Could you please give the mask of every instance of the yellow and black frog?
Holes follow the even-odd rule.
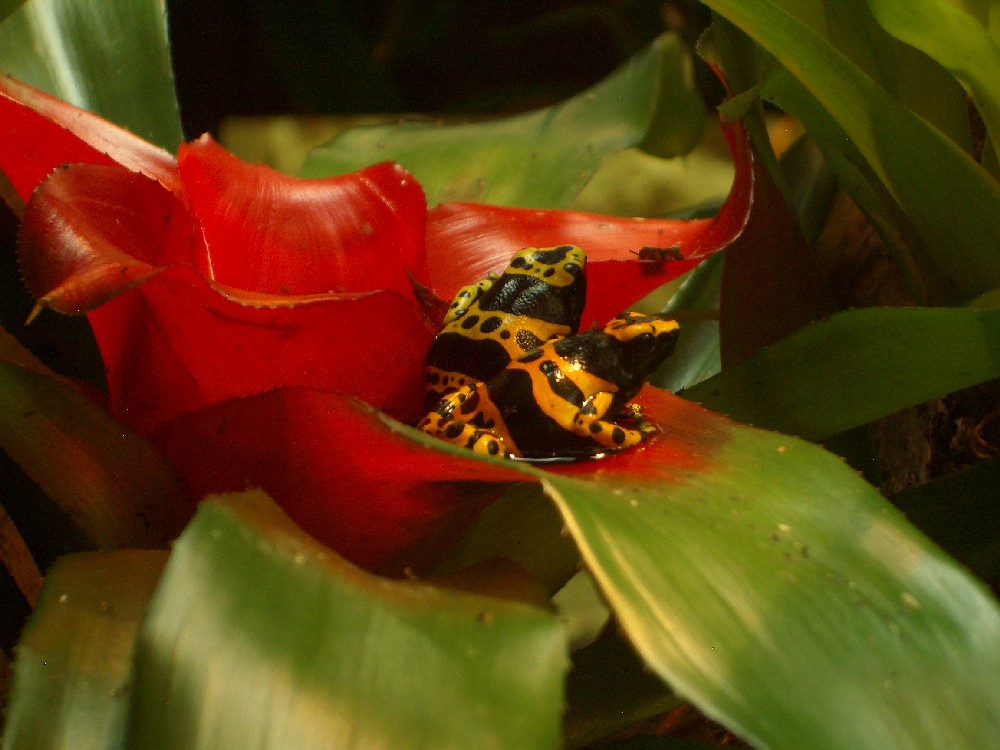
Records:
[[[585,254],[578,246],[566,245],[550,248],[524,248],[513,256],[506,270],[498,277],[492,276],[458,291],[445,316],[441,332],[435,338],[428,356],[425,372],[428,410],[443,397],[468,384],[486,381],[500,372],[513,360],[551,340],[577,333],[586,297]]]
[[[640,408],[630,402],[653,371],[673,352],[679,328],[677,322],[657,315],[622,313],[601,329],[564,334],[529,323],[530,331],[547,331],[547,337],[519,354],[515,347],[502,346],[508,357],[498,356],[487,363],[451,360],[447,372],[429,360],[428,392],[434,407],[418,426],[427,433],[484,454],[530,459],[582,459],[632,447],[658,430],[643,418]],[[568,246],[544,250],[529,248],[516,255],[511,267],[524,262],[524,254],[552,252],[572,258],[575,280],[547,290],[534,284],[531,307],[515,296],[488,299],[491,312],[499,315],[497,299],[519,311],[508,320],[508,325],[520,324],[523,311],[544,309],[546,293],[557,297],[555,308],[574,311],[575,319],[559,324],[571,331],[578,326],[583,299],[566,300],[565,291],[582,287],[584,257],[579,248]],[[483,304],[465,305],[466,312],[446,324],[443,334],[452,334],[450,348],[458,349],[454,322],[469,314],[480,316]],[[464,289],[470,297],[481,300],[508,277],[511,268],[476,295],[477,284]],[[475,344],[487,340],[479,329],[471,339]],[[434,377],[440,370],[450,375],[442,388],[443,376]],[[465,303],[457,297],[453,309],[461,309]],[[476,346],[465,349],[474,357]]]

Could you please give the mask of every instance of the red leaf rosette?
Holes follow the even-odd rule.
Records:
[[[24,204],[18,253],[25,282],[42,307],[89,316],[107,372],[109,413],[155,442],[197,494],[262,486],[307,530],[357,563],[388,573],[428,562],[495,493],[496,483],[524,477],[513,469],[430,449],[388,425],[387,417],[411,423],[421,415],[423,363],[435,330],[426,291],[446,301],[459,288],[503,267],[519,247],[576,243],[588,252],[588,304],[583,325],[603,321],[739,236],[751,204],[752,164],[746,134],[738,123],[725,124],[737,170],[733,190],[715,219],[690,221],[615,218],[570,212],[451,203],[427,210],[421,186],[401,166],[382,162],[352,174],[317,180],[296,179],[237,159],[206,136],[182,146],[176,158],[109,123],[10,79],[0,79],[0,166]],[[642,247],[670,249],[662,262],[635,255]],[[608,471],[616,456],[566,471]],[[652,419],[665,400],[653,397]]]

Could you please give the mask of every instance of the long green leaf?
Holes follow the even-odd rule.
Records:
[[[861,154],[906,215],[919,235],[922,250],[945,277],[945,293],[972,295],[1000,285],[1000,264],[995,243],[983,241],[983,237],[1000,237],[1000,186],[959,146],[897,100],[809,26],[785,10],[777,0],[706,0],[706,4],[746,32],[782,64],[765,84],[762,94],[800,117],[821,142],[846,144],[847,148]],[[811,97],[820,107],[812,106]]]
[[[61,558],[47,574],[41,600],[17,647],[12,686],[2,745],[3,750],[111,750],[124,747],[132,672],[132,652],[140,622],[167,557],[166,551],[126,551],[103,553],[81,553]]]
[[[871,748],[982,748],[994,746],[1000,736],[1000,696],[995,687],[1000,668],[1000,612],[991,594],[905,522],[873,489],[835,457],[801,441],[732,424],[723,426],[693,411],[666,428],[680,442],[693,430],[715,429],[715,449],[699,471],[664,464],[649,466],[644,476],[599,475],[591,481],[553,475],[544,481],[621,625],[649,666],[683,695],[757,747],[820,750]]]
[[[703,262],[689,273],[681,287],[664,308],[663,313],[677,318],[681,323],[681,331],[675,351],[650,380],[654,385],[676,392],[718,373],[720,368],[719,331],[718,313],[720,296],[720,284],[725,256],[720,252]]]
[[[148,442],[124,427],[70,384],[50,372],[7,333],[0,328],[0,447],[58,504],[92,543],[101,548],[163,545],[179,531],[191,506],[170,467]]]
[[[0,24],[0,68],[6,73],[127,128],[147,140],[174,152],[182,139],[171,66],[164,3],[160,0],[28,0]]]
[[[1000,309],[867,308],[845,311],[808,326],[736,366],[683,391],[685,397],[746,422],[818,441],[909,406],[1000,376]]]
[[[0,562],[28,605],[33,608],[36,604],[42,584],[42,577],[33,555],[16,525],[0,502]]]
[[[351,748],[556,748],[558,744],[566,643],[556,618],[532,607],[409,583],[376,578],[352,567],[294,527],[268,499],[257,492],[207,501],[175,547],[140,634],[129,747],[185,750]]]
[[[1000,137],[1000,46],[983,24],[947,0],[868,0],[876,19],[890,34],[922,51],[943,65],[965,85],[981,115],[993,140],[995,148]]]
[[[0,22],[8,16],[24,3],[24,0],[2,0],[0,3]]]
[[[563,523],[559,514],[534,482],[513,486],[499,499],[485,508],[462,538],[451,548],[435,570],[437,575],[449,575],[488,560],[507,559],[518,565],[554,595],[579,571],[579,554],[571,539],[558,535]]]
[[[913,111],[966,150],[971,147],[964,92],[944,68],[934,61],[886,32],[877,21],[869,7],[869,0],[772,0],[775,6],[805,25],[905,107]]]
[[[1000,696],[994,686],[1000,667],[1000,613],[993,598],[969,574],[925,538],[839,458],[795,438],[745,427],[650,387],[638,399],[664,432],[642,448],[613,458],[547,471],[521,463],[516,466],[540,480],[554,500],[621,626],[649,666],[704,711],[761,748],[983,748],[1000,737]],[[398,425],[396,429],[431,446],[434,441]],[[462,455],[461,449],[444,446],[442,450]]]
[[[302,173],[312,177],[346,173],[377,161],[394,160],[410,170],[424,187],[429,204],[452,201],[474,201],[511,206],[562,207],[581,191],[605,156],[636,145],[658,155],[671,156],[687,152],[696,143],[704,122],[704,110],[692,83],[689,58],[678,38],[666,35],[611,76],[577,96],[552,107],[493,122],[445,127],[422,121],[351,129],[310,154]]]

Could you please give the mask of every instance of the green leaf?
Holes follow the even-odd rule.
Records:
[[[29,607],[36,605],[42,584],[42,576],[31,552],[13,520],[0,503],[0,562]]]
[[[721,130],[712,123],[697,146],[680,158],[660,158],[633,147],[605,157],[590,182],[566,207],[573,210],[619,216],[689,218],[694,209],[703,217],[708,206],[716,210],[733,183],[733,158],[725,143]]]
[[[162,546],[179,531],[192,505],[181,489],[171,468],[149,443],[110,417],[106,412],[64,380],[50,372],[7,333],[0,328],[0,447],[60,506],[93,544],[104,549],[125,546]]]
[[[554,616],[533,607],[416,584],[377,578],[354,568],[299,530],[261,493],[245,493],[206,501],[175,547],[140,634],[129,747],[138,749],[309,748],[553,748],[558,745],[566,646],[561,628]]]
[[[24,0],[0,0],[0,22],[12,13],[26,1]]]
[[[99,3],[82,0],[28,0],[0,24],[0,67],[5,73],[97,114],[174,153],[182,138],[171,67],[164,3],[160,0],[103,0]]]
[[[963,148],[901,103],[811,27],[774,0],[706,0],[706,4],[746,32],[780,62],[765,83],[761,94],[802,119],[821,146],[841,148],[848,158],[861,159],[901,209],[919,237],[921,250],[943,276],[943,296],[971,295],[1000,285],[1000,270],[995,243],[983,242],[982,238],[1000,236],[1000,186]]]
[[[1000,612],[989,592],[905,521],[904,517],[839,458],[801,440],[740,425],[654,388],[645,388],[636,399],[664,431],[638,449],[596,461],[543,468],[519,462],[514,466],[538,479],[553,498],[620,625],[648,665],[686,699],[757,746],[775,748],[982,748],[1000,735],[1000,695],[993,689],[1000,666]],[[435,441],[398,424],[394,428],[429,446]],[[441,451],[468,456],[462,449],[441,445]]]
[[[867,308],[844,311],[808,326],[735,366],[684,391],[684,397],[752,424],[818,441],[909,406],[1000,376],[1000,310],[932,308]]]
[[[689,58],[678,38],[666,35],[609,77],[579,95],[550,107],[494,122],[450,126],[421,122],[353,128],[312,152],[303,169],[304,176],[317,177],[350,172],[377,161],[396,160],[413,173],[425,189],[429,203],[469,201],[515,206],[563,207],[583,189],[605,156],[636,145],[663,157],[688,152],[698,140],[704,121],[704,110],[691,79]]]
[[[869,0],[870,6],[877,20],[888,33],[920,50],[939,62],[961,81],[971,96],[984,121],[996,147],[1000,133],[1000,46],[981,22],[946,0]]]
[[[652,384],[673,392],[679,391],[718,373],[720,368],[719,325],[718,314],[724,253],[718,253],[700,264],[688,274],[679,290],[670,300],[662,312],[678,319],[681,324],[679,340],[673,354],[654,375],[650,380]]]
[[[995,689],[1000,667],[1000,612],[993,597],[954,562],[924,538],[838,458],[800,440],[726,423],[688,406],[667,428],[665,440],[696,442],[704,451],[696,468],[658,462],[628,475],[605,470],[589,478],[551,475],[544,480],[620,624],[649,667],[708,714],[758,747],[819,750],[871,748],[982,748],[992,746],[1000,734],[1000,695]]]
[[[515,563],[554,595],[579,571],[579,554],[573,542],[559,533],[563,526],[563,520],[535,482],[513,485],[501,498],[486,507],[477,517],[470,528],[454,545],[435,569],[435,575],[449,575],[488,560],[507,559]]]
[[[913,111],[967,151],[971,148],[964,91],[939,64],[884,31],[873,16],[868,0],[772,0],[775,5],[804,24],[904,106]]]
[[[77,750],[110,750],[123,747],[132,677],[132,653],[140,621],[167,557],[167,552],[130,550],[105,553],[82,553],[63,557],[49,570],[40,602],[17,647],[11,693],[2,745],[3,750],[56,750],[62,748]]]

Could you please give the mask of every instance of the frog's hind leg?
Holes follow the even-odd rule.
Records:
[[[455,445],[470,449],[478,453],[497,456],[506,455],[501,438],[491,431],[477,427],[471,424],[442,417],[435,412],[424,418],[418,426],[423,432]]]
[[[433,410],[418,424],[418,428],[427,434],[456,445],[487,455],[509,455],[510,453],[505,447],[503,438],[492,430],[455,418],[456,413],[463,414],[463,405],[471,402],[470,397],[476,394],[478,384],[464,387],[444,397]]]

